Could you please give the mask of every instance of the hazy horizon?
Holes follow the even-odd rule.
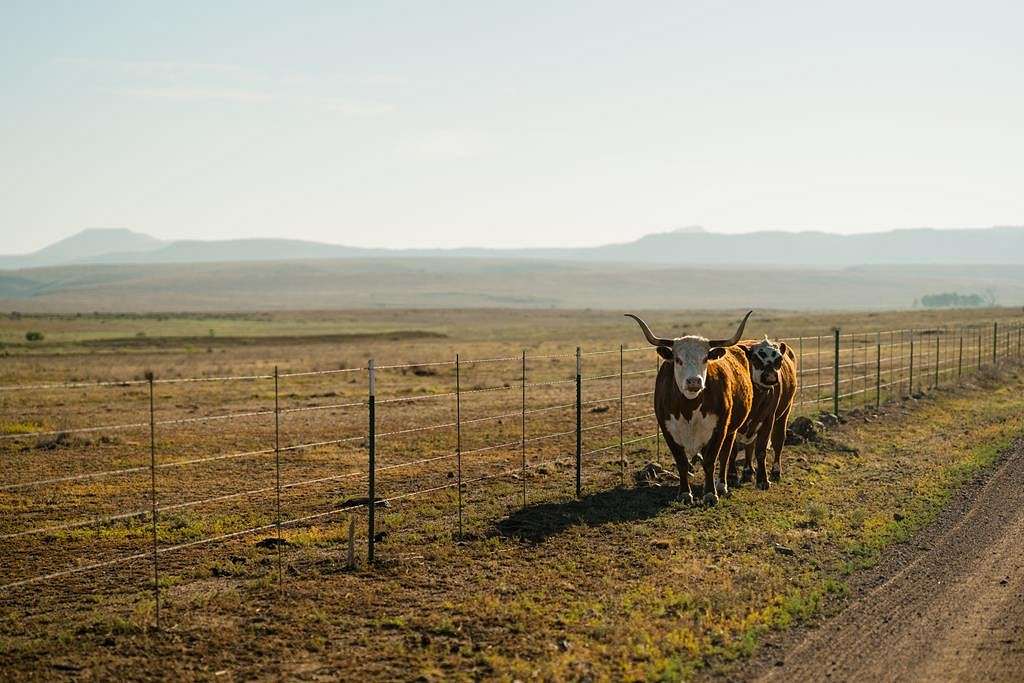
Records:
[[[1024,66],[1017,35],[1024,7],[1011,2],[915,2],[825,6],[818,3],[654,3],[631,9],[614,3],[551,3],[503,8],[462,2],[439,8],[383,2],[359,7],[310,2],[300,12],[249,3],[151,5],[6,3],[0,12],[4,120],[0,128],[5,157],[0,179],[8,191],[0,216],[6,254],[29,253],[89,227],[125,228],[163,239],[295,238],[361,247],[411,248],[595,246],[697,224],[717,233],[818,230],[845,234],[925,227],[950,229],[1024,224],[1024,174],[1015,160],[1024,156],[1024,93],[1014,87]]]

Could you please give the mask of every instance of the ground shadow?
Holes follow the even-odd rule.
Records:
[[[612,522],[626,522],[651,518],[677,503],[678,485],[650,488],[630,488],[620,487],[588,494],[577,500],[537,503],[518,510],[495,524],[494,534],[538,543],[572,526],[582,524],[589,526],[597,526]],[[692,487],[694,498],[699,500],[701,489],[699,484]]]

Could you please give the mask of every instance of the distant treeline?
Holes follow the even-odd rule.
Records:
[[[922,307],[927,308],[962,308],[992,306],[995,302],[995,298],[992,292],[988,292],[984,295],[978,294],[962,294],[955,292],[944,292],[946,293],[931,294],[922,296],[919,302]]]

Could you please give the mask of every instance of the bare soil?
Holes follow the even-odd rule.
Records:
[[[847,680],[926,681],[1017,681],[1024,675],[1024,557],[1020,551],[1024,532],[1024,441],[1019,441],[1002,456],[1001,464],[990,477],[977,477],[962,489],[931,525],[887,553],[885,560],[853,582],[854,601],[825,625],[776,639],[747,674],[760,680],[797,681]]]

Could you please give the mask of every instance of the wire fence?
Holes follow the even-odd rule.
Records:
[[[662,364],[652,347],[620,348],[531,356],[525,352],[509,356],[381,365],[318,371],[163,379],[150,374],[143,380],[0,385],[0,395],[126,387],[140,390],[129,398],[143,409],[139,420],[95,425],[23,427],[0,435],[0,445],[37,442],[18,451],[23,459],[35,458],[47,445],[81,435],[136,431],[146,439],[129,443],[147,462],[0,482],[0,497],[30,512],[6,521],[0,541],[15,543],[37,535],[50,539],[46,569],[27,575],[5,577],[0,594],[36,584],[148,559],[153,569],[152,589],[159,616],[161,558],[181,550],[272,532],[280,581],[284,529],[344,515],[365,515],[365,557],[372,564],[390,504],[451,491],[452,535],[463,536],[469,494],[484,495],[486,483],[502,480],[518,483],[515,505],[529,505],[531,477],[559,477],[580,498],[590,477],[616,470],[619,486],[626,483],[627,449],[649,441],[646,453],[661,456],[661,438],[650,404],[653,381]],[[1022,324],[989,322],[963,326],[844,333],[837,328],[825,334],[780,339],[795,353],[798,369],[794,413],[834,412],[876,406],[949,384],[989,366],[1022,357]],[[263,392],[243,394],[248,400],[266,401],[266,408],[217,412],[207,415],[160,417],[166,399],[156,389],[197,384],[264,383]],[[103,534],[124,523],[148,530],[148,548],[53,568],[64,556],[60,543]],[[174,535],[175,513],[231,502],[262,513],[264,521],[187,540]],[[175,483],[187,468],[225,466],[232,463],[249,463],[240,476],[249,485],[239,490],[170,499],[158,495],[158,483]],[[178,457],[162,457],[188,438],[183,430],[213,427],[222,436],[230,425],[256,423],[267,429],[252,438],[264,440],[262,447]],[[77,489],[100,482],[116,493],[121,485],[141,504],[53,522],[48,515],[69,513],[67,502],[96,498]],[[343,392],[302,393],[302,381],[349,377]],[[338,504],[300,497],[341,482],[350,496]],[[287,440],[287,420],[300,420],[297,427],[329,438]],[[252,463],[263,463],[273,455],[273,479],[257,485]],[[203,486],[217,486],[240,478],[235,475],[200,477]],[[289,479],[281,471],[298,465],[312,467],[307,475]],[[568,465],[569,475],[548,466],[560,462]],[[349,526],[350,561],[355,536]],[[615,455],[612,461],[600,461],[601,454]],[[473,414],[481,405],[491,413]],[[430,386],[414,384],[421,376]]]

